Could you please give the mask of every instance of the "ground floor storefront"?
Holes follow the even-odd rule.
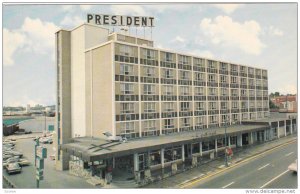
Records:
[[[230,163],[230,157],[239,149],[250,145],[262,143],[283,137],[297,132],[297,128],[296,119],[284,120],[270,120],[267,124],[263,123],[239,125],[220,128],[213,130],[208,130],[200,132],[185,132],[179,135],[167,135],[159,138],[146,138],[125,143],[115,142],[104,142],[94,138],[93,141],[97,142],[90,145],[88,137],[79,139],[76,142],[61,146],[61,151],[69,157],[69,162],[68,169],[70,173],[83,178],[97,180],[101,185],[109,184],[113,181],[133,181],[139,184],[144,184],[165,178],[184,171],[191,169],[218,157],[226,157]]]

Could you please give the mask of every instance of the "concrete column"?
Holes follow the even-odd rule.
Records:
[[[184,143],[182,146],[182,159],[183,163],[185,160],[185,156],[184,147]]]
[[[268,141],[267,140],[266,134],[267,136],[266,130],[264,130],[264,141]]]
[[[215,151],[217,154],[217,139],[215,139]]]
[[[166,149],[162,148],[161,151],[161,163],[163,169],[164,167],[164,150]]]
[[[200,156],[202,156],[202,142],[199,143]]]
[[[115,157],[113,157],[112,160],[113,168],[115,168]]]
[[[228,147],[231,147],[230,136],[228,136],[227,139],[228,143]]]
[[[292,135],[293,133],[293,129],[292,120],[290,120],[290,131]]]
[[[133,158],[134,156],[134,169],[135,173],[137,171],[139,171],[139,160],[138,153],[134,153]]]
[[[284,122],[284,128],[285,136],[287,136],[286,127],[286,119]]]
[[[253,144],[253,133],[251,132],[249,132],[249,144]]]
[[[279,131],[280,133],[279,126],[279,120],[277,123],[277,136],[279,140],[280,136]]]
[[[242,147],[242,134],[238,135],[237,136],[237,145],[238,147]]]
[[[191,151],[190,154],[192,158],[193,151],[192,147],[193,149],[193,145],[192,142],[190,147]]]

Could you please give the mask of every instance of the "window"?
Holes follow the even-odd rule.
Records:
[[[120,45],[119,47],[120,51],[120,55],[128,56],[132,56],[133,54],[133,47],[126,45]]]
[[[202,117],[196,117],[196,125],[198,126],[202,126],[204,122],[204,118]]]
[[[168,62],[172,61],[173,55],[172,53],[165,53],[166,61]]]
[[[216,102],[209,102],[209,110],[213,110],[217,109],[217,105]]]
[[[256,80],[256,86],[261,86],[261,80]]]
[[[224,71],[228,70],[227,69],[227,64],[226,63],[222,63],[221,61],[220,65],[220,69]]]
[[[254,108],[255,107],[255,103],[253,101],[250,101],[249,105],[250,103],[250,108]]]
[[[151,59],[150,60],[155,58],[155,52],[156,51],[147,49],[146,51],[146,55],[147,59]]]
[[[253,90],[249,90],[249,93],[250,97],[254,97],[255,95],[255,91]]]
[[[220,82],[223,83],[227,83],[227,76],[221,75],[220,76]]]
[[[188,63],[189,59],[188,61],[189,57],[187,56],[179,55],[179,63],[184,64],[188,64],[189,62]]]
[[[174,128],[174,119],[165,119],[164,122],[164,127],[165,129],[169,129]]]
[[[221,118],[222,122],[228,122],[228,115],[222,115]]]
[[[204,90],[204,88],[202,87],[195,87],[195,95],[199,95],[200,96],[205,95]]]
[[[247,96],[247,90],[243,90],[242,88],[241,92],[241,96]]]
[[[247,109],[248,107],[248,103],[246,102],[242,102],[241,105],[243,109]]]
[[[214,61],[208,60],[208,68],[212,69],[216,69],[216,61]]]
[[[216,75],[210,74],[208,76],[208,81],[211,82],[216,82]]]
[[[117,35],[118,40],[125,41],[125,36],[120,34]]]
[[[121,114],[134,113],[134,103],[121,103],[120,106],[121,110]]]
[[[190,107],[190,103],[188,102],[181,102],[181,111],[188,111]]]
[[[223,110],[228,108],[228,103],[226,102],[221,102],[221,109]]]
[[[217,88],[209,88],[209,95],[212,96],[216,96],[217,94]]]
[[[247,81],[246,78],[241,78],[241,84],[243,85],[247,85]]]
[[[238,114],[233,114],[233,118],[232,116],[233,120],[234,121],[238,121]]]
[[[169,112],[174,111],[174,103],[172,102],[166,102],[162,105],[164,106],[164,111]]]
[[[155,112],[155,103],[153,102],[145,102],[144,105],[144,112],[147,113]]]
[[[201,81],[205,81],[205,74],[201,73],[195,73],[195,80]]]
[[[163,87],[163,94],[166,95],[173,95],[173,86],[171,85],[166,85],[164,86]]]
[[[121,134],[126,134],[133,133],[134,131],[134,126],[135,128],[134,123],[135,122],[124,122],[120,123]]]
[[[249,79],[249,84],[250,86],[254,86],[254,79]]]
[[[187,86],[182,86],[180,87],[181,91],[181,95],[185,96],[189,95],[189,87]]]
[[[148,77],[154,77],[155,72],[155,68],[153,67],[144,67],[144,75]]]
[[[189,72],[185,71],[180,71],[180,78],[183,80],[188,80],[189,78]]]
[[[190,118],[181,118],[182,126],[185,127],[189,127],[190,125]]]
[[[203,102],[196,102],[196,110],[199,111],[205,110],[205,103]]]
[[[156,93],[155,92],[155,85],[148,84],[144,84],[144,94],[149,95]]]
[[[236,97],[238,96],[238,89],[231,89],[231,96]]]
[[[232,101],[232,109],[237,109],[238,107],[238,102],[234,101],[233,103]]]
[[[144,126],[146,131],[155,131],[156,129],[156,121],[154,120],[147,120],[149,121],[144,121]]]
[[[226,88],[221,88],[221,96],[228,96],[228,89]]]
[[[231,76],[231,83],[235,84],[236,82],[237,84],[237,79],[238,81],[237,77]]]
[[[123,75],[132,75],[133,73],[133,66],[128,64],[125,64],[121,63],[120,66],[120,74]]]
[[[233,72],[237,72],[238,70],[238,66],[236,65],[231,64],[230,67],[231,65],[231,71]]]
[[[133,94],[133,84],[129,83],[121,83],[120,85],[122,95],[123,94]]]
[[[165,78],[173,78],[173,70],[169,69],[165,69],[164,74]]]
[[[200,67],[205,67],[205,63],[204,59],[196,58],[194,58],[194,65]]]
[[[213,115],[212,115],[210,116],[209,117],[211,125],[212,124],[217,123],[217,117]]]

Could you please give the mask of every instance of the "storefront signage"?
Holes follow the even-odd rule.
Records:
[[[104,25],[121,26],[125,26],[144,27],[154,27],[154,17],[136,16],[130,16],[116,15],[96,14],[87,14],[87,23],[93,24],[96,25]]]

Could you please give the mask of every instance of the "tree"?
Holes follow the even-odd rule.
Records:
[[[280,107],[277,107],[270,99],[269,101],[269,108],[272,109],[276,109]]]

